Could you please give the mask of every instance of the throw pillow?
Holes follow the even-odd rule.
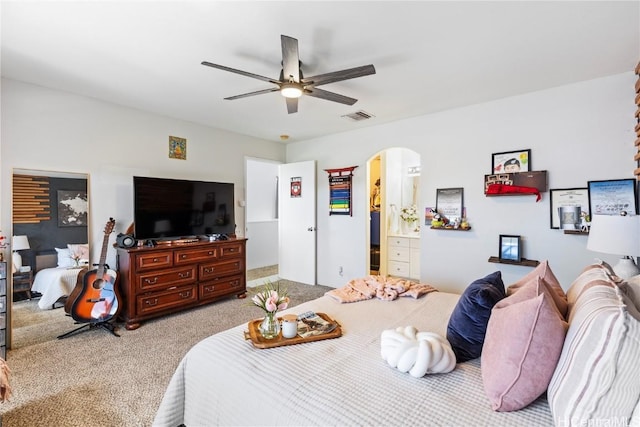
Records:
[[[57,266],[63,268],[69,267],[73,266],[74,263],[72,258],[71,257],[70,250],[67,248],[55,248],[55,249],[57,253]]]
[[[447,339],[450,343],[455,354],[458,363],[463,362],[480,357],[488,321],[493,307],[499,301],[505,297],[505,292],[500,270],[496,271],[471,283],[464,291],[454,309],[449,320],[447,328]]]
[[[563,345],[567,328],[567,323],[557,307],[553,297],[554,292],[546,283],[539,277],[522,287],[515,293],[498,302],[493,309],[488,324],[481,358],[481,371],[485,392],[494,411],[514,411],[526,407],[546,391],[557,364]]]
[[[619,285],[628,298],[634,303],[636,309],[640,311],[640,275],[636,275],[626,280]]]
[[[567,295],[565,293],[556,277],[552,271],[547,261],[546,260],[538,264],[535,269],[507,288],[506,292],[508,296],[516,292],[520,288],[530,282],[535,282],[536,278],[539,277],[543,279],[547,284],[549,288],[553,291],[551,295],[561,314],[566,317],[568,309]]]
[[[548,402],[556,425],[587,425],[596,421],[601,424],[613,425],[619,423],[630,425],[629,421],[633,419],[640,396],[640,364],[637,359],[640,352],[640,314],[631,302],[617,286],[596,286],[588,287],[583,291],[576,302],[561,355],[548,389]]]

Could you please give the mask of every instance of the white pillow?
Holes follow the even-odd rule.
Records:
[[[71,267],[75,264],[71,256],[70,250],[67,248],[55,248],[57,255],[58,260],[57,262],[57,266],[60,267],[66,268],[67,267]]]

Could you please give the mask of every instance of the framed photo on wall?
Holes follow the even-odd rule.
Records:
[[[499,259],[509,261],[520,262],[522,258],[521,255],[521,236],[517,235],[499,235]]]
[[[87,214],[88,208],[87,195],[87,191],[71,190],[58,190],[57,193],[58,227],[81,226],[87,226]]]
[[[570,188],[566,189],[550,189],[550,229],[558,229],[562,228],[562,224],[560,212],[561,208],[575,207],[579,207],[580,211],[590,215],[589,196],[588,188]]]
[[[436,200],[436,212],[448,219],[457,218],[463,218],[463,188],[451,188],[437,189]]]
[[[514,151],[495,153],[492,154],[492,170],[491,174],[526,172],[531,171],[531,149],[523,149]]]
[[[618,215],[624,211],[632,215],[638,214],[636,180],[632,178],[628,179],[595,181],[588,181],[588,187],[590,211],[592,215]]]

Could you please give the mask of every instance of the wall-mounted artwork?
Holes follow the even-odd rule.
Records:
[[[58,190],[57,194],[58,200],[57,204],[58,216],[58,226],[62,227],[75,226],[87,226],[88,209],[87,192],[85,191],[71,190]]]
[[[169,158],[179,159],[186,160],[187,148],[187,142],[185,138],[181,138],[173,136],[169,136]]]
[[[336,169],[324,169],[329,175],[330,200],[329,201],[329,215],[352,215],[351,203],[352,191],[351,193],[353,171],[358,166]]]
[[[515,151],[496,153],[492,154],[492,174],[511,173],[531,171],[531,149],[524,149]]]

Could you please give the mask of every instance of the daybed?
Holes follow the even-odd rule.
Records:
[[[518,282],[504,287],[498,302],[487,303],[486,288],[495,284],[500,275],[495,273],[473,283],[462,295],[433,291],[417,299],[408,297],[385,301],[376,298],[345,304],[327,295],[285,311],[298,314],[310,310],[327,314],[342,324],[343,337],[261,350],[243,339],[246,323],[216,334],[195,345],[184,357],[171,380],[154,421],[156,426],[253,425],[330,425],[529,426],[612,425],[639,425],[640,331],[632,287],[612,276],[603,264],[588,266],[569,288],[567,293],[550,283],[554,278],[546,261]],[[475,327],[486,328],[486,342],[481,347],[481,357],[458,363],[451,372],[414,377],[390,366],[381,356],[381,333],[385,330],[411,325],[420,331],[431,331],[460,343],[460,334],[454,339],[454,319],[464,310]],[[490,312],[483,327],[471,310]],[[550,344],[546,341],[558,342],[558,330],[562,330],[560,344]],[[516,336],[513,344],[500,339]]]

